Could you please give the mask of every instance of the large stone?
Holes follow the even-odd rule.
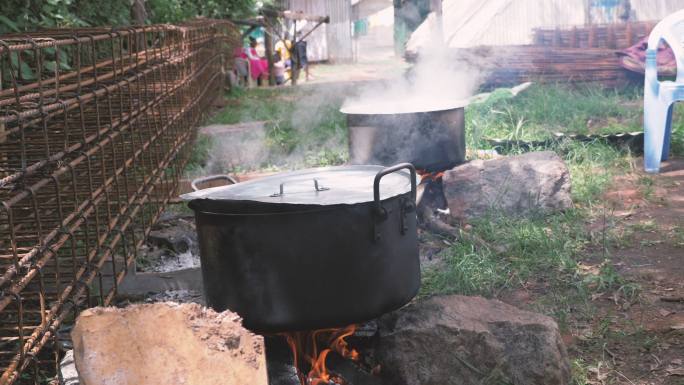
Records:
[[[417,301],[399,310],[382,317],[379,322],[379,337],[376,350],[377,359],[382,363],[382,372],[386,383],[396,385],[476,385],[491,384],[536,385],[564,385],[570,382],[570,363],[556,323],[547,316],[518,309],[497,300],[454,295],[435,297]]]
[[[444,173],[443,180],[443,190],[452,216],[463,221],[473,218],[481,217],[493,212],[509,214],[525,214],[536,211],[556,211],[572,207],[570,175],[568,169],[560,157],[555,152],[545,151],[488,160],[475,160],[456,167]]]
[[[229,312],[218,313],[196,304],[157,303],[131,306],[124,309],[112,308],[93,308],[81,313],[72,332],[74,348],[74,357],[80,380],[80,385],[148,385],[171,384],[212,385],[267,385],[267,378],[263,338],[243,329],[239,316]]]
[[[199,250],[196,231],[193,218],[172,217],[158,222],[149,233],[147,241],[148,243],[157,247],[169,250],[177,254],[185,253],[189,251],[197,254]]]

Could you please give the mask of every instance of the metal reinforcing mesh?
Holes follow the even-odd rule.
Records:
[[[107,305],[114,298],[118,284],[132,266],[137,250],[169,199],[175,196],[178,181],[189,154],[196,127],[207,107],[221,93],[232,47],[239,43],[237,29],[227,21],[198,20],[179,25],[159,25],[113,29],[106,28],[50,30],[29,34],[0,36],[0,373],[0,384],[46,382],[55,375],[59,351],[57,347],[60,327],[72,322],[79,310],[96,305]]]

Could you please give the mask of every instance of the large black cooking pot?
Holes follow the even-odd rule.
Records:
[[[258,333],[317,329],[343,326],[371,319],[402,306],[416,296],[420,282],[415,206],[416,182],[415,168],[408,163],[388,168],[377,166],[343,166],[284,173],[252,181],[197,191],[183,196],[195,212],[199,242],[205,297],[209,306],[219,311],[229,309],[242,315],[244,326]]]
[[[355,164],[377,164],[388,165],[400,162],[411,162],[416,168],[428,171],[440,171],[452,168],[456,165],[464,162],[466,154],[464,120],[465,101],[430,103],[427,107],[419,104],[397,105],[389,103],[380,103],[376,105],[358,105],[346,106],[340,110],[347,116],[349,139],[350,163]]]

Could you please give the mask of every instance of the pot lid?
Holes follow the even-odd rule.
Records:
[[[373,185],[376,174],[386,168],[382,166],[368,165],[355,165],[318,168],[287,172],[231,185],[209,188],[182,195],[181,199],[188,201],[200,199],[216,200],[249,201],[268,203],[315,205],[354,204],[374,201]],[[384,200],[411,191],[411,177],[408,170],[403,169],[383,176],[380,182],[380,199]]]

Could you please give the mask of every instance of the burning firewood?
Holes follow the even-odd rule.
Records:
[[[292,352],[294,365],[297,370],[301,385],[326,385],[331,384],[346,385],[347,381],[330,372],[326,364],[327,357],[331,352],[342,358],[356,362],[360,357],[358,352],[350,347],[344,339],[354,334],[357,325],[351,325],[341,329],[329,329],[299,332],[283,333]],[[319,350],[319,345],[322,341],[325,347]]]

